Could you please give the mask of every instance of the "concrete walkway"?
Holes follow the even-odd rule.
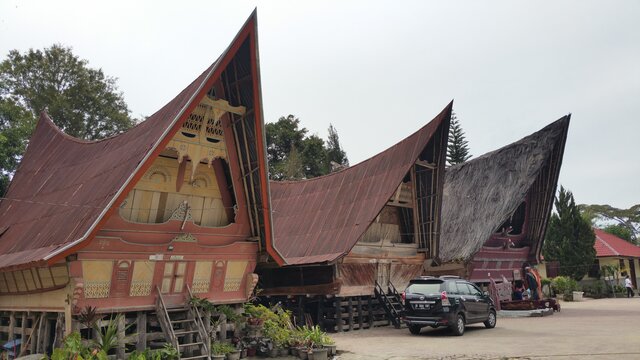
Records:
[[[485,329],[482,324],[470,325],[463,337],[452,336],[448,329],[437,329],[425,328],[419,336],[412,336],[407,329],[398,330],[391,327],[385,327],[348,333],[332,334],[338,345],[338,349],[343,351],[338,358],[342,360],[361,360],[448,359],[636,359],[640,359],[640,297],[626,298],[592,300],[588,299],[582,302],[562,302],[562,311],[551,316],[518,318],[499,318],[496,329]]]

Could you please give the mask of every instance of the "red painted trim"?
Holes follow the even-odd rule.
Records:
[[[273,243],[271,226],[270,199],[268,187],[266,156],[264,151],[265,147],[263,135],[264,134],[263,123],[263,118],[261,102],[261,94],[259,72],[257,61],[257,42],[256,35],[257,31],[253,31],[250,40],[250,47],[252,74],[255,117],[255,129],[257,144],[258,158],[260,170],[261,190],[264,220],[266,249],[269,255],[281,266],[285,264],[285,260],[278,252]]]
[[[63,259],[67,256],[76,252],[86,246],[95,236],[104,224],[113,214],[117,210],[128,194],[134,187],[164,149],[181,127],[184,122],[206,94],[229,64],[246,38],[252,34],[255,30],[256,15],[254,11],[234,40],[222,58],[216,64],[213,72],[199,92],[192,100],[183,113],[163,139],[123,190],[112,206],[104,215],[88,236],[82,241],[48,260],[47,264],[51,265]]]

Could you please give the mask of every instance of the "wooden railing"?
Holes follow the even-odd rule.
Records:
[[[168,313],[167,308],[161,293],[160,289],[156,286],[157,295],[156,304],[156,311],[158,319],[165,332],[174,348],[179,351],[179,345]]]
[[[210,337],[206,327],[205,327],[199,310],[197,306],[196,306],[189,300],[194,297],[190,288],[188,285],[186,285],[188,292],[189,299],[187,299],[187,302],[191,315],[195,320],[198,332],[203,343],[204,350],[206,354],[210,354]]]
[[[401,315],[394,305],[394,302],[387,293],[387,291],[383,289],[376,280],[375,285],[374,292],[380,303],[385,310],[391,323],[397,328],[400,328],[401,324],[400,319]]]

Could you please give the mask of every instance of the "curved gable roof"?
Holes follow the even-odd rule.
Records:
[[[127,186],[138,181],[152,160],[164,147],[224,69],[240,46],[248,38],[255,42],[256,16],[255,10],[222,56],[170,102],[143,122],[126,132],[100,141],[89,142],[76,139],[61,132],[46,114],[42,114],[20,166],[13,179],[4,200],[0,204],[0,268],[40,265],[54,262],[88,239],[97,231],[100,221],[106,218],[115,205],[123,200]]]
[[[442,224],[440,242],[439,260],[443,261],[468,260],[479,250],[492,234],[516,209],[524,200],[529,190],[543,168],[553,159],[556,169],[550,172],[550,188],[545,196],[549,197],[547,206],[542,217],[545,224],[551,209],[551,200],[554,196],[569,123],[571,115],[567,115],[542,129],[516,142],[462,164],[450,167],[446,170],[441,217]],[[544,237],[545,225],[539,230]]]
[[[449,123],[452,107],[452,102],[443,111],[430,122],[415,133],[381,153],[352,167],[324,176],[300,181],[270,182],[273,226],[273,249],[281,255],[283,261],[280,265],[306,264],[332,261],[347,254],[353,247],[397,189],[403,179],[440,125]]]

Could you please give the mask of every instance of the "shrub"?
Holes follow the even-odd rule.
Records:
[[[551,282],[551,286],[556,294],[567,295],[572,295],[572,291],[578,291],[579,289],[578,283],[572,278],[564,276],[559,276],[554,278]]]
[[[225,355],[230,353],[236,351],[236,348],[231,345],[231,344],[223,342],[213,342],[211,345],[211,353],[215,355]]]

